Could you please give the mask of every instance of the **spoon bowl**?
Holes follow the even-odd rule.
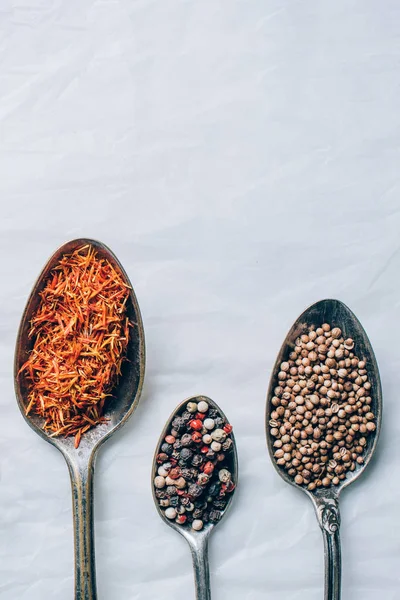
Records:
[[[205,396],[193,396],[180,403],[168,419],[157,444],[154,456],[151,477],[151,484],[154,501],[158,512],[160,516],[170,527],[176,531],[186,539],[190,547],[192,555],[195,576],[196,596],[197,600],[211,600],[208,560],[208,539],[211,533],[218,523],[206,523],[200,531],[197,531],[184,525],[180,525],[173,520],[168,519],[160,508],[153,483],[156,476],[159,465],[157,463],[157,455],[165,437],[171,427],[172,420],[183,412],[184,408],[188,402],[194,402],[206,401],[210,408],[214,408],[228,424],[229,422],[225,415],[218,405],[211,399]],[[229,470],[232,474],[235,485],[235,489],[230,493],[227,505],[222,512],[220,523],[225,516],[232,503],[233,497],[236,490],[238,479],[238,460],[235,439],[232,431],[229,435],[234,443],[228,457],[228,466]]]
[[[365,331],[354,313],[343,302],[332,299],[327,299],[315,303],[303,312],[294,323],[286,337],[278,355],[272,372],[267,396],[266,427],[267,444],[272,463],[275,469],[286,482],[300,489],[310,497],[315,508],[318,520],[324,536],[326,561],[325,582],[325,600],[338,600],[340,596],[341,565],[339,532],[340,522],[338,499],[342,490],[356,480],[365,470],[375,451],[381,426],[382,408],[382,392],[378,366],[372,347]],[[364,463],[357,466],[353,472],[348,472],[346,478],[340,481],[339,485],[328,488],[321,487],[311,491],[297,484],[287,473],[284,469],[277,464],[274,456],[273,439],[269,430],[270,414],[274,409],[271,403],[274,388],[278,385],[278,375],[281,363],[287,359],[295,344],[296,338],[309,330],[310,326],[320,327],[322,323],[328,323],[341,329],[345,337],[351,337],[354,341],[354,350],[361,360],[365,360],[369,380],[371,384],[371,409],[375,416],[376,430],[367,436],[367,444],[363,455]]]
[[[72,483],[75,538],[75,598],[81,600],[94,600],[96,596],[92,505],[93,501],[92,493],[94,462],[99,447],[122,426],[134,411],[139,401],[144,379],[145,359],[144,331],[139,306],[134,292],[124,269],[110,249],[100,242],[90,239],[82,238],[68,242],[59,248],[49,259],[36,282],[30,295],[23,314],[17,337],[14,366],[15,390],[19,408],[24,418],[33,430],[62,453],[68,464]],[[33,412],[26,414],[29,383],[24,373],[19,371],[26,361],[35,341],[29,337],[30,322],[41,301],[40,292],[44,289],[50,273],[64,255],[69,254],[86,245],[94,247],[99,257],[107,259],[121,275],[124,281],[130,288],[130,294],[126,305],[128,318],[133,324],[126,352],[126,358],[122,366],[122,373],[110,399],[105,406],[104,415],[107,422],[96,425],[82,436],[79,447],[75,450],[73,437],[52,437],[43,427],[44,420]]]

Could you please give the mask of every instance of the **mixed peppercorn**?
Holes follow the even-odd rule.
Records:
[[[274,457],[278,466],[286,470],[298,485],[305,485],[310,492],[322,486],[327,487],[338,485],[351,472],[364,463],[364,455],[368,438],[376,429],[376,419],[372,410],[371,383],[369,379],[365,361],[356,356],[353,339],[345,337],[340,328],[324,323],[318,329],[313,328],[297,338],[287,360],[281,363],[277,382],[271,402],[269,426],[273,442]]]
[[[205,523],[218,523],[228,503],[230,495],[236,487],[233,478],[233,452],[232,427],[221,415],[217,409],[212,407],[203,399],[198,402],[191,401],[175,415],[169,427],[169,431],[159,449],[156,459],[158,467],[157,474],[154,479],[155,495],[166,517],[183,526],[190,526],[195,530],[201,530]]]

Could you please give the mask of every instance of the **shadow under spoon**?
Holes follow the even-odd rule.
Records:
[[[217,525],[216,523],[205,523],[203,529],[199,531],[194,530],[187,525],[181,525],[172,520],[168,519],[160,508],[153,483],[160,465],[157,462],[157,456],[160,452],[160,448],[171,427],[171,424],[174,418],[182,413],[186,405],[190,402],[198,403],[203,400],[208,404],[210,408],[215,409],[227,424],[229,422],[223,412],[215,402],[206,396],[194,396],[183,401],[174,411],[168,420],[161,434],[156,450],[153,463],[152,474],[152,488],[154,501],[159,514],[164,521],[173,529],[185,538],[189,545],[192,557],[194,572],[196,600],[211,600],[210,578],[209,573],[208,550],[208,541],[210,535]],[[236,445],[233,433],[231,431],[230,436],[233,443],[232,448],[229,454],[229,469],[233,477],[235,488],[230,495],[226,506],[221,515],[221,520],[226,515],[227,511],[231,504],[238,480],[238,463]]]
[[[353,312],[344,304],[337,300],[327,299],[315,303],[302,313],[295,322],[287,335],[279,353],[271,376],[267,399],[266,430],[268,448],[273,465],[281,477],[288,483],[298,488],[309,496],[313,503],[324,540],[325,558],[325,600],[340,600],[341,592],[341,562],[339,496],[342,490],[356,480],[364,471],[371,459],[375,451],[380,430],[382,411],[382,393],[378,366],[372,347],[365,331]],[[363,455],[364,463],[359,465],[335,486],[328,488],[318,487],[314,490],[310,491],[294,482],[284,469],[277,465],[274,455],[273,439],[269,430],[270,415],[274,408],[271,403],[275,388],[278,384],[278,375],[282,361],[287,360],[289,353],[293,350],[296,338],[308,331],[311,326],[320,327],[323,323],[327,323],[334,327],[339,327],[346,338],[351,337],[354,341],[354,352],[360,359],[365,361],[369,380],[371,384],[371,409],[375,416],[376,430],[367,436],[367,445]]]
[[[14,372],[16,394],[20,410],[25,419],[33,430],[62,453],[68,465],[72,488],[74,531],[75,565],[75,600],[97,600],[96,585],[93,518],[93,479],[95,460],[99,447],[119,429],[131,415],[138,404],[143,383],[145,366],[145,348],[143,327],[138,303],[127,275],[115,255],[102,243],[89,239],[78,239],[67,243],[58,249],[48,261],[33,288],[22,317],[16,344]],[[22,366],[26,361],[34,341],[29,337],[30,321],[40,303],[40,293],[43,289],[50,273],[65,254],[69,254],[88,244],[94,247],[99,257],[107,259],[131,289],[126,306],[128,319],[134,323],[130,336],[120,379],[104,412],[107,422],[94,427],[83,435],[78,448],[74,448],[74,438],[50,437],[49,433],[43,429],[43,419],[32,413],[26,414],[29,384],[23,373],[18,374]]]

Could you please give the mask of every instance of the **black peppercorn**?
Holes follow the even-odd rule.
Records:
[[[187,481],[192,481],[194,478],[194,476],[192,472],[192,469],[186,468],[182,468],[181,472],[181,476]]]
[[[202,498],[194,501],[195,508],[202,510],[206,509],[207,507],[207,502],[205,502],[203,498]]]
[[[170,506],[174,507],[175,509],[178,506],[179,502],[179,497],[177,496],[172,496],[170,499]]]
[[[215,523],[219,522],[219,521],[221,518],[221,512],[217,510],[211,510],[209,514],[209,516],[210,522]]]
[[[193,443],[192,437],[190,434],[186,433],[184,433],[180,441],[181,441],[182,447],[188,447],[192,445]]]
[[[193,456],[193,451],[188,448],[182,448],[182,449],[180,453],[180,459],[186,462],[188,462]]]
[[[218,412],[217,410],[213,408],[209,408],[207,415],[207,419],[208,418],[216,419],[214,418],[218,417]]]
[[[174,486],[169,486],[166,488],[166,492],[168,496],[174,496],[176,493],[176,487]]]
[[[193,417],[188,411],[184,411],[181,416],[182,421],[186,424],[187,422],[193,418]]]
[[[214,499],[213,501],[213,505],[216,509],[220,510],[224,510],[226,508],[227,502],[226,500],[222,500]]]
[[[177,439],[173,445],[174,449],[176,450],[180,450],[182,448],[182,444],[180,440],[178,438],[178,441]]]
[[[167,443],[163,443],[161,446],[161,451],[168,456],[171,456],[173,452],[173,447],[172,445]]]
[[[193,483],[189,485],[188,490],[188,494],[194,498],[196,498],[200,496],[203,492],[203,487],[195,483]]]
[[[222,443],[222,448],[224,451],[225,452],[229,451],[232,447],[233,446],[233,442],[231,438],[227,438],[223,444]]]
[[[174,418],[171,424],[173,429],[178,432],[184,428],[185,424],[185,423],[180,416]]]
[[[215,457],[216,453],[211,449],[210,448],[206,454],[206,457],[211,460],[213,460]]]
[[[212,483],[208,490],[208,494],[213,497],[218,496],[218,495],[220,491],[220,484],[217,482],[213,482],[215,483]]]
[[[202,519],[204,523],[208,523],[209,521],[209,514],[208,512],[204,512],[202,518]]]
[[[203,462],[204,460],[202,455],[196,454],[195,456],[194,454],[192,461],[192,465],[196,467],[200,466]]]
[[[215,426],[216,428],[220,428],[223,427],[224,423],[224,419],[221,417],[216,417],[214,420]]]
[[[162,489],[156,489],[155,491],[155,495],[157,499],[165,499],[167,495],[166,490]]]
[[[199,509],[194,509],[193,513],[193,519],[197,519],[201,518],[203,514],[203,510]]]
[[[180,456],[180,453],[177,451],[173,451],[171,457],[176,460],[179,460]]]
[[[190,470],[192,474],[192,478],[195,479],[197,478],[199,472],[197,468],[193,467],[191,467]]]

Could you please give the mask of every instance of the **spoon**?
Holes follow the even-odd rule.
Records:
[[[145,366],[145,348],[143,327],[138,303],[127,275],[115,255],[102,243],[89,239],[78,239],[69,242],[60,247],[48,261],[34,286],[23,314],[17,338],[15,355],[14,372],[15,387],[18,404],[23,416],[32,429],[61,452],[67,462],[71,480],[73,505],[75,561],[75,600],[97,600],[96,585],[93,518],[93,479],[95,460],[99,447],[123,425],[134,411],[139,401],[143,383]],[[122,370],[122,376],[113,391],[113,396],[104,412],[107,422],[94,427],[83,435],[78,450],[74,446],[74,438],[50,437],[49,433],[43,429],[43,419],[32,413],[26,415],[27,398],[29,391],[29,385],[23,373],[18,376],[21,366],[26,362],[34,341],[28,337],[31,319],[41,300],[39,294],[44,287],[51,271],[65,254],[69,254],[88,244],[95,248],[99,256],[108,260],[131,288],[127,304],[127,316],[135,325],[132,329]]]
[[[182,413],[189,402],[199,403],[201,401],[206,401],[210,408],[216,409],[221,417],[228,423],[229,422],[223,412],[215,402],[206,396],[193,396],[180,403],[168,420],[163,430],[157,445],[153,462],[151,486],[152,484],[153,498],[158,512],[162,519],[173,529],[183,536],[188,542],[191,552],[193,563],[195,583],[196,600],[211,600],[210,582],[208,556],[208,543],[209,537],[216,525],[212,523],[206,523],[201,531],[196,531],[188,526],[178,524],[173,520],[168,519],[160,507],[156,497],[153,482],[159,466],[156,459],[160,448],[168,431],[171,427],[171,423],[174,418]],[[230,434],[233,442],[232,448],[227,456],[229,468],[236,486],[238,479],[238,463],[236,445],[232,431]],[[227,511],[231,504],[235,489],[230,494],[226,508],[223,510],[221,520],[225,516]]]
[[[341,594],[341,564],[339,496],[342,490],[356,480],[365,469],[371,459],[376,447],[380,429],[382,410],[382,393],[378,367],[374,353],[366,333],[361,324],[351,310],[344,304],[337,300],[327,299],[315,303],[302,313],[293,325],[287,335],[279,353],[271,376],[267,399],[266,424],[268,448],[273,465],[281,477],[288,483],[300,489],[308,495],[313,503],[324,540],[325,558],[325,600],[340,600]],[[361,359],[366,361],[369,380],[372,386],[371,391],[372,404],[371,409],[375,415],[376,430],[367,436],[367,442],[366,449],[363,455],[364,463],[357,466],[353,472],[348,472],[347,477],[340,481],[339,485],[328,488],[316,488],[313,492],[297,485],[284,469],[276,464],[274,456],[273,439],[270,434],[268,425],[273,408],[271,404],[274,389],[277,385],[281,362],[286,359],[294,346],[294,342],[298,336],[308,331],[310,326],[320,327],[322,323],[328,323],[341,329],[345,337],[351,337],[354,341],[354,351]]]

